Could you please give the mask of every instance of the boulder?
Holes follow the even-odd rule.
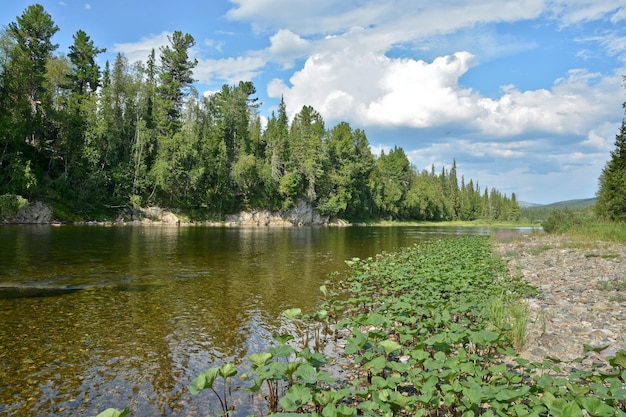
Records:
[[[53,214],[51,209],[41,201],[36,201],[18,210],[18,212],[11,218],[7,220],[11,223],[22,224],[47,224],[51,223]]]

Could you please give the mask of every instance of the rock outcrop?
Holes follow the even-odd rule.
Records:
[[[20,208],[16,214],[5,219],[5,223],[20,224],[47,224],[51,223],[53,214],[51,208],[40,201],[35,201],[27,206]]]
[[[170,211],[162,209],[158,207],[149,207],[145,208],[139,208],[130,210],[126,210],[120,213],[116,218],[115,223],[144,224],[155,224],[176,225],[180,225],[181,221],[175,214]]]
[[[311,205],[301,199],[296,206],[284,212],[272,212],[268,210],[258,210],[230,215],[226,216],[225,225],[230,226],[320,226],[329,224],[329,217],[320,215]]]
[[[349,224],[338,219],[331,222],[330,217],[320,215],[311,204],[301,200],[296,206],[286,211],[257,210],[242,212],[237,214],[227,215],[225,221],[208,221],[200,224],[217,226],[268,227],[321,226],[332,224],[339,226],[345,226]],[[171,211],[157,207],[148,207],[146,208],[124,209],[116,217],[112,224],[149,225],[185,225],[194,223],[185,223],[175,214]],[[51,209],[39,200],[27,206],[22,208],[14,215],[0,221],[5,223],[22,224],[49,224],[53,221]],[[112,222],[94,222],[84,222],[90,224],[108,223]]]

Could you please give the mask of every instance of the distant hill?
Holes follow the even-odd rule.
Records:
[[[597,199],[595,198],[590,198],[588,199],[577,199],[557,202],[545,205],[535,204],[523,202],[518,202],[521,209],[521,217],[526,220],[539,223],[545,220],[555,210],[567,208],[574,210],[583,210],[595,204]]]
[[[525,203],[524,201],[525,206],[523,206],[521,201],[518,203],[521,208],[525,208],[558,209],[568,207],[572,209],[582,209],[593,206],[595,203],[596,205],[597,198],[584,198],[576,200],[572,200],[560,201],[555,203],[549,204],[539,204]]]
[[[545,205],[529,203],[525,202],[518,202],[521,208],[531,209],[535,208],[546,209],[561,209],[567,207],[571,209],[583,209],[592,206],[597,202],[597,198],[589,198],[587,199],[578,199],[562,201],[549,204]]]
[[[518,201],[518,206],[519,204],[520,208],[527,208],[540,207],[543,205],[539,204],[531,203],[523,201]]]

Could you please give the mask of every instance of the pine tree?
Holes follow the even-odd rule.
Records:
[[[37,167],[30,163],[39,159],[54,133],[52,116],[54,112],[51,93],[46,88],[47,63],[58,46],[50,40],[59,29],[41,5],[37,4],[28,7],[21,16],[7,26],[2,41],[2,65],[0,79],[0,192],[12,192],[22,194],[29,192],[37,182],[33,172]]]
[[[599,215],[615,221],[626,221],[626,115],[622,121],[619,133],[616,135],[615,148],[611,153],[611,158],[607,163],[599,178],[599,189],[597,193],[597,199],[596,210]],[[622,106],[626,109],[626,101]]]

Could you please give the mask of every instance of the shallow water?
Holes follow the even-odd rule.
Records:
[[[280,312],[295,306],[312,312],[320,300],[319,287],[333,271],[344,271],[346,258],[370,256],[444,235],[472,233],[487,234],[491,229],[415,227],[287,228],[229,228],[146,226],[105,227],[101,226],[2,226],[0,230],[0,414],[10,416],[93,415],[109,407],[130,407],[135,415],[205,415],[220,409],[209,395],[190,396],[187,384],[205,368],[228,362],[241,362],[247,355],[265,349],[280,324]]]

